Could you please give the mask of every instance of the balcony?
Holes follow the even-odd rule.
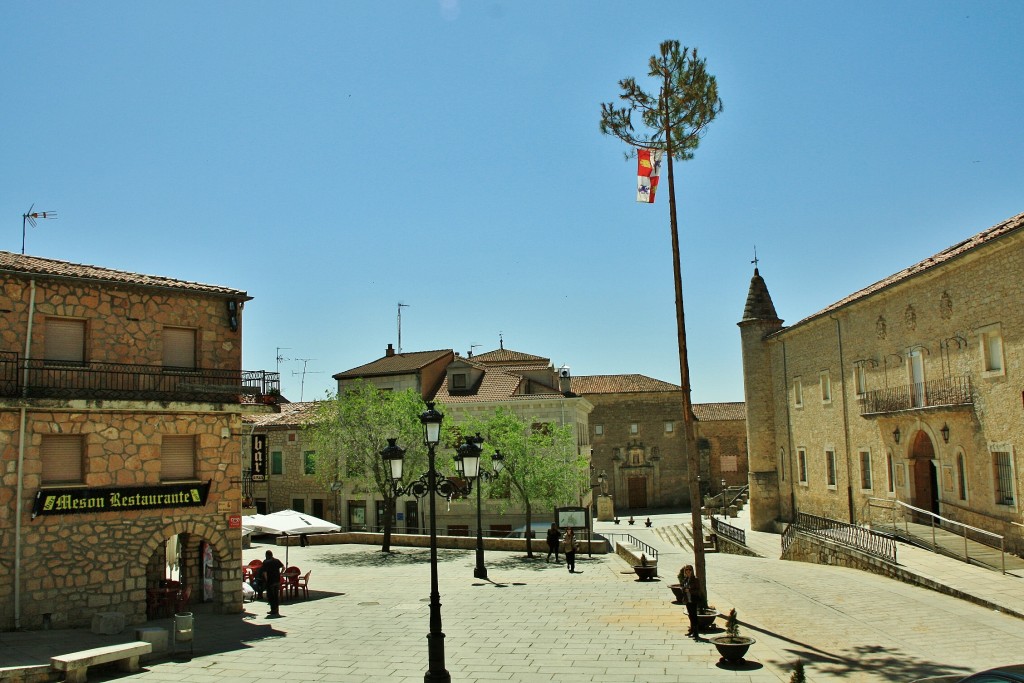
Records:
[[[275,372],[196,368],[192,369],[104,362],[64,363],[34,359],[25,361],[15,352],[0,352],[0,398],[38,398],[116,400],[138,400],[237,403],[267,402],[262,397],[272,397],[276,404],[280,389],[279,374]]]
[[[866,416],[913,410],[919,410],[931,408],[974,405],[970,375],[951,377],[868,392],[862,399],[860,415]]]

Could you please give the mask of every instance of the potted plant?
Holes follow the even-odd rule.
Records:
[[[657,564],[651,565],[643,552],[640,558],[640,563],[632,567],[637,576],[639,581],[649,581],[654,579],[657,575]]]
[[[740,635],[736,609],[732,608],[726,618],[725,635],[714,637],[709,639],[715,646],[723,660],[732,663],[742,662],[749,647],[754,643],[755,639]]]

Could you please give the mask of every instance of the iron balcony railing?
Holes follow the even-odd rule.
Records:
[[[102,362],[69,363],[36,359],[24,360],[16,352],[0,352],[0,397],[13,398],[114,399],[216,402],[255,402],[264,396],[277,397],[280,392],[279,374],[275,372],[200,368],[186,368]]]
[[[943,406],[972,405],[974,402],[970,375],[964,375],[939,379],[921,383],[916,383],[868,392],[862,399],[861,408],[861,415],[870,415]]]
[[[745,533],[744,529],[736,527],[714,517],[711,517],[711,527],[717,536],[727,538],[741,545],[746,546]]]

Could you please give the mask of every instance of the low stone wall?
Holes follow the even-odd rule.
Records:
[[[364,532],[341,532],[337,533],[315,534],[307,536],[308,545],[356,544],[375,545],[379,546],[383,544],[383,534]],[[517,552],[526,552],[526,538],[494,538],[484,537],[483,542],[485,550],[495,550]],[[441,536],[436,538],[438,547],[471,550],[476,549],[476,536]],[[391,546],[429,547],[430,539],[428,535],[392,533],[391,538]],[[579,553],[584,554],[605,554],[609,552],[607,542],[603,540],[587,540],[579,537]],[[300,546],[300,539],[296,536],[278,536],[277,545]],[[532,552],[546,554],[547,546],[543,539],[535,539],[532,540]]]
[[[926,588],[1024,619],[1024,614],[1011,610],[980,597],[968,594],[929,578],[915,574],[898,565],[886,561],[855,549],[812,535],[796,532],[792,542],[786,552],[782,555],[782,559],[858,569]]]
[[[746,546],[720,534],[714,534],[716,550],[721,553],[733,554],[751,557],[761,557],[760,555]]]

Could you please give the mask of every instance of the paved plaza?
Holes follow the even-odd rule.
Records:
[[[688,640],[685,608],[673,603],[669,588],[680,565],[693,561],[687,550],[667,543],[656,533],[658,526],[685,522],[683,515],[653,516],[655,529],[600,525],[607,532],[630,533],[660,550],[660,581],[639,582],[624,561],[614,555],[581,556],[574,575],[562,564],[546,563],[537,543],[537,559],[526,559],[522,553],[487,552],[488,582],[473,578],[474,552],[439,549],[439,576],[447,668],[453,681],[534,681],[636,683],[687,681],[788,682],[793,662],[804,659],[808,681],[910,681],[922,676],[964,672],[1024,659],[1024,621],[966,601],[855,570],[724,554],[708,554],[709,601],[723,611],[736,607],[744,634],[756,638],[743,667],[722,666],[713,644]],[[291,547],[288,561],[311,573],[311,598],[285,601],[281,618],[270,618],[264,602],[245,603],[245,615],[196,615],[195,657],[146,663],[144,672],[128,676],[100,668],[89,680],[192,681],[422,681],[427,665],[429,550],[398,547],[390,556],[369,545]],[[133,639],[129,628],[119,636],[95,636],[87,631],[0,633],[0,666],[45,661],[52,654]],[[1024,579],[976,569],[978,583],[1002,581],[1020,597]],[[255,545],[244,553],[245,560],[262,556],[268,545]],[[927,553],[933,563],[963,564]]]

